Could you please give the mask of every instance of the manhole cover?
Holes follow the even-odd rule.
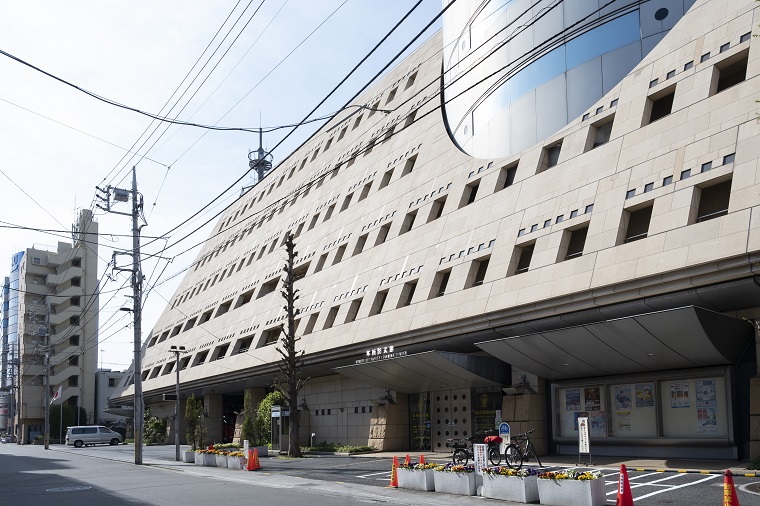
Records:
[[[72,486],[68,487],[61,487],[46,489],[46,492],[72,492],[77,491],[88,490],[92,488],[93,487],[87,486]]]

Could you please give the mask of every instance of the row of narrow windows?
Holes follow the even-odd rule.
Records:
[[[732,181],[728,180],[695,187],[689,223],[697,223],[727,215]],[[746,80],[748,49],[715,64],[710,94],[719,93]],[[617,245],[647,238],[653,207],[653,200],[624,210]],[[661,119],[671,113],[676,89],[675,84],[648,97],[642,126]],[[587,224],[564,231],[558,254],[557,261],[569,260],[582,255],[588,231]],[[508,275],[520,274],[529,270],[535,245],[534,241],[515,246]],[[614,115],[589,128],[586,151],[609,142]],[[552,167],[558,163],[562,145],[560,140],[544,148],[538,172]],[[445,295],[451,270],[437,272],[429,297]],[[467,184],[457,205],[461,208],[474,202],[479,190],[480,180]],[[506,188],[514,182],[517,166],[517,162],[502,169],[495,190]],[[488,258],[472,262],[472,286],[482,283],[488,264]],[[416,281],[405,283],[397,308],[409,305],[416,288]],[[430,223],[441,216],[448,196],[443,196],[434,202],[426,221]],[[379,314],[384,308],[388,290],[376,293],[369,315]],[[417,218],[418,209],[406,214],[400,230],[401,235],[412,229]],[[185,330],[209,320],[214,310],[210,310],[185,323]],[[356,299],[352,304],[344,323],[349,323],[356,318],[362,299]],[[257,298],[275,291],[279,278],[262,285]],[[338,305],[329,310],[323,329],[332,328],[338,313]],[[391,224],[382,226],[374,245],[385,243]],[[355,256],[364,250],[369,234],[365,234],[359,238],[353,252]],[[337,249],[332,265],[340,263],[348,245],[342,245]],[[235,308],[251,301],[254,290],[240,296]],[[312,333],[318,312],[309,317],[304,334]],[[317,262],[314,273],[323,270],[328,254],[323,254]],[[252,341],[242,341],[236,346],[237,352],[248,351]],[[219,306],[216,316],[220,316],[230,309],[232,300]],[[393,168],[384,175],[379,188],[387,186],[392,175]],[[169,338],[167,331],[151,340],[149,346]],[[405,164],[402,176],[411,172],[416,156]],[[353,196],[353,192],[344,199],[339,212],[346,210]],[[205,363],[207,351],[197,356],[194,365]],[[335,203],[327,209],[323,222],[330,218],[335,208]],[[363,189],[359,200],[363,200],[369,192],[371,181]],[[268,336],[261,345],[275,344],[276,337]],[[733,163],[734,154],[730,154],[723,158],[723,164]],[[309,231],[315,226],[319,218],[319,212],[310,221]],[[682,180],[692,175],[688,168],[680,174]],[[214,356],[221,357],[226,355],[227,347],[222,354],[220,349],[215,350]],[[709,162],[701,166],[701,173],[711,169]],[[172,330],[172,337],[180,332],[182,324]],[[671,184],[673,177],[665,177],[663,185]],[[651,191],[653,182],[644,187],[644,192]],[[276,239],[268,249],[273,252],[277,243]],[[257,257],[262,257],[267,246],[264,246]],[[625,198],[629,198],[636,194],[629,191]],[[301,277],[307,273],[302,267]],[[185,368],[191,357],[186,358]],[[237,270],[243,267],[242,260]],[[254,251],[248,264],[253,260]],[[303,229],[302,223],[297,232]]]

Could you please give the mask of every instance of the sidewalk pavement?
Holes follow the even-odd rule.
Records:
[[[541,457],[543,467],[592,467],[618,469],[625,463],[627,470],[700,473],[705,474],[722,474],[728,469],[735,475],[741,476],[760,477],[760,471],[747,469],[750,461],[726,460],[672,459],[650,459],[600,456],[596,457],[592,455],[593,466],[579,465],[577,456],[555,455]],[[191,466],[195,464],[186,464],[175,462],[175,445],[165,445],[163,446],[145,446],[143,453],[144,463],[152,465],[165,465],[169,462],[173,465]],[[395,455],[401,463],[409,455],[412,461],[418,461],[421,452],[400,452],[378,452],[348,455],[349,454],[339,454],[344,456],[353,458],[386,459],[392,460]],[[425,453],[425,460],[444,463],[450,460],[451,454],[442,452],[434,453]],[[131,455],[123,461],[133,461]],[[190,448],[182,445],[182,451]],[[535,462],[531,462],[527,465],[535,466]],[[122,460],[115,455],[115,459]]]

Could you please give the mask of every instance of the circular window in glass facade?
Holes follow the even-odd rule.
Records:
[[[654,16],[656,20],[661,21],[668,17],[669,12],[667,8],[661,8],[656,11]]]

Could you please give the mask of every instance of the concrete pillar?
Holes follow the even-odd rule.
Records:
[[[760,458],[760,370],[758,370],[755,377],[750,379],[750,427],[749,460],[754,460]],[[754,326],[755,342],[755,350],[757,362],[760,366],[760,346],[758,346],[758,336],[760,336],[760,319],[751,320]]]
[[[392,396],[395,400],[396,404],[383,404],[374,406],[373,412],[370,423],[369,439],[367,444],[381,451],[396,451],[408,448],[409,442],[409,422],[408,395],[392,391]]]
[[[510,424],[511,435],[525,432],[534,428],[536,429],[531,435],[531,440],[539,454],[546,454],[548,450],[548,444],[549,440],[548,425],[546,390],[545,380],[531,375],[533,377],[526,377],[530,390],[517,388],[519,393],[512,395],[504,395],[502,405],[502,420]],[[512,384],[521,385],[522,377],[519,381]],[[532,390],[539,393],[531,393]]]
[[[219,394],[208,394],[204,396],[204,411],[208,413],[208,418],[203,418],[203,424],[207,431],[206,444],[221,443],[223,439],[223,396]]]

